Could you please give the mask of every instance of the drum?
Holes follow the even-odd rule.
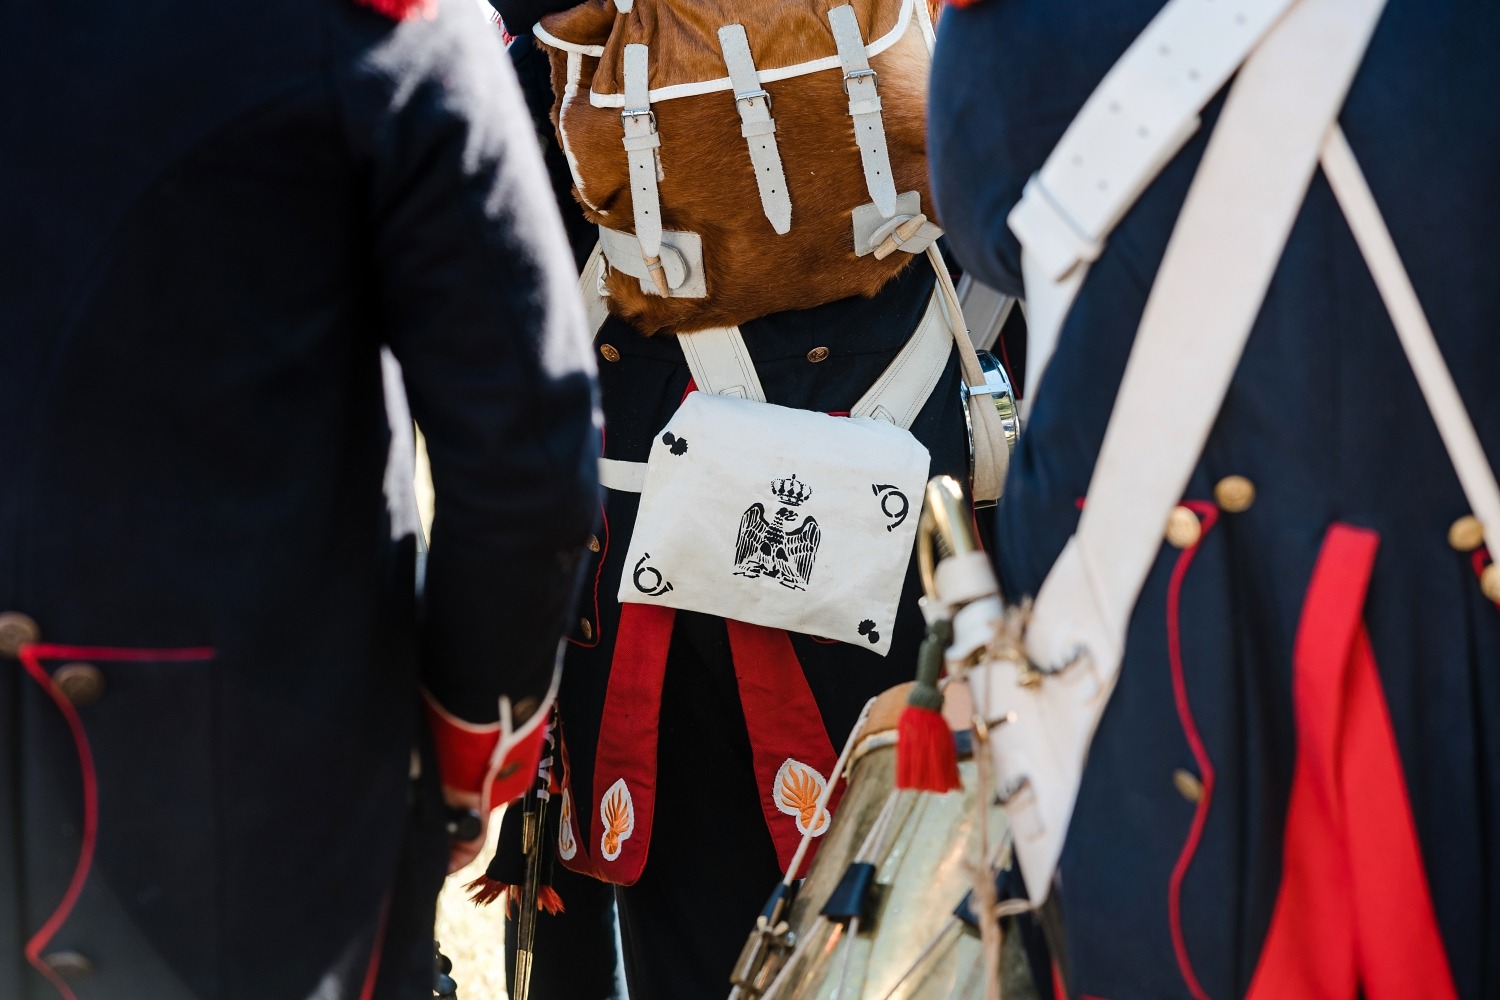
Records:
[[[762,995],[768,1000],[930,1000],[985,997],[984,963],[978,929],[954,914],[972,887],[976,863],[991,871],[1002,862],[1005,820],[998,806],[987,810],[987,840],[981,849],[979,815],[975,808],[976,765],[968,751],[969,698],[961,682],[946,690],[944,712],[959,745],[962,791],[937,794],[895,789],[897,726],[910,684],[891,689],[877,699],[859,733],[847,767],[848,786],[814,862],[785,919],[790,930],[779,939],[792,950]],[[1011,1000],[1029,1000],[1035,996],[1018,944],[1008,942],[1001,957],[1004,995]],[[752,997],[757,991],[740,986],[735,996]]]

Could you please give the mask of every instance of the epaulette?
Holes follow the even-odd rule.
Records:
[[[367,7],[396,20],[401,20],[418,13],[431,13],[435,10],[438,0],[354,0],[359,4]]]

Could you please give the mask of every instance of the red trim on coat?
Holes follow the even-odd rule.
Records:
[[[1176,960],[1184,982],[1194,1000],[1209,1000],[1193,969],[1182,928],[1181,913],[1181,887],[1201,839],[1211,802],[1215,780],[1215,772],[1193,715],[1186,685],[1181,646],[1180,607],[1183,581],[1203,540],[1217,523],[1219,512],[1216,504],[1200,501],[1187,501],[1182,504],[1199,517],[1203,529],[1197,542],[1181,551],[1169,582],[1166,611],[1167,639],[1175,705],[1182,730],[1199,771],[1202,795],[1196,806],[1188,836],[1179,854],[1170,878],[1168,899],[1170,931]]]
[[[424,710],[432,737],[442,785],[454,791],[479,795],[485,808],[492,810],[524,795],[535,779],[547,732],[545,722],[534,727],[497,759],[496,755],[503,735],[501,723],[476,724],[467,722],[449,713],[424,688],[423,694]],[[546,713],[548,706],[544,705],[537,712]]]
[[[378,975],[387,933],[392,896],[388,893],[383,902],[361,992],[358,1000],[372,1000],[378,980]]]
[[[1482,580],[1483,573],[1492,561],[1487,546],[1481,546],[1472,553],[1471,562],[1476,578]],[[1496,607],[1500,609],[1500,601],[1491,601]]]
[[[356,0],[357,3],[395,20],[401,20],[418,13],[427,18],[435,17],[438,0]]]
[[[71,988],[42,958],[42,951],[62,927],[75,906],[90,872],[97,843],[98,815],[98,778],[90,743],[77,709],[57,685],[42,664],[42,660],[87,660],[111,662],[184,662],[210,660],[216,657],[216,650],[209,647],[169,649],[139,649],[38,644],[22,646],[17,655],[26,672],[46,693],[64,717],[78,753],[83,787],[84,811],[81,843],[78,858],[63,897],[41,927],[26,943],[24,951],[28,961],[66,1000],[77,1000]]]
[[[763,812],[783,873],[787,870],[802,839],[797,818],[781,811],[777,803],[776,779],[783,764],[792,759],[815,770],[826,782],[837,780],[833,772],[838,759],[787,631],[726,619],[730,648],[751,748],[753,768],[759,788]],[[842,784],[837,784],[826,808],[830,816],[842,793]],[[802,864],[811,865],[821,834],[814,839]],[[831,818],[821,828],[825,834]]]
[[[1307,592],[1294,655],[1293,696],[1298,745],[1284,835],[1283,874],[1269,931],[1247,995],[1248,1000],[1275,1000],[1291,996],[1456,998],[1457,994],[1435,916],[1397,744],[1361,611],[1380,539],[1372,531],[1336,524],[1327,534]]]

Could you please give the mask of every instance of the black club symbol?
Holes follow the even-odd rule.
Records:
[[[688,449],[688,442],[684,439],[675,437],[670,431],[665,433],[661,439],[663,443],[669,447],[670,453],[676,456],[682,456]]]
[[[863,636],[872,644],[877,644],[881,641],[879,632],[875,630],[875,622],[866,618],[860,622],[858,626],[858,633]]]

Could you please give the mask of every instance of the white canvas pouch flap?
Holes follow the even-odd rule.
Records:
[[[622,603],[657,604],[847,642],[887,655],[913,544],[931,456],[909,432],[873,418],[841,417],[695,391],[680,407],[651,447],[642,498],[618,596]]]

